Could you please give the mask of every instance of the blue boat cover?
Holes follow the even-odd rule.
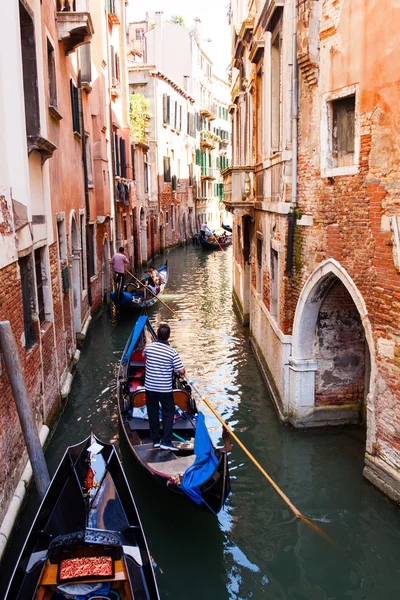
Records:
[[[131,336],[131,340],[128,348],[122,358],[122,365],[127,363],[139,340],[143,330],[145,326],[148,321],[148,317],[142,314],[138,319],[132,332]]]
[[[132,303],[133,295],[128,292],[124,291],[122,295],[118,300],[118,304],[123,305],[130,304]],[[116,292],[111,292],[110,295],[112,301],[116,303],[117,297],[117,296]]]
[[[214,453],[214,451],[208,431],[205,424],[205,419],[203,413],[199,412],[197,418],[194,448],[194,452],[196,456],[195,462],[185,472],[181,484],[181,488],[192,500],[201,505],[202,499],[199,486],[207,480],[213,473],[218,463],[218,460]]]

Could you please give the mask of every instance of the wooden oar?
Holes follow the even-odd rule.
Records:
[[[303,521],[326,539],[331,542],[333,541],[328,534],[312,521],[303,515],[297,508],[263,468],[255,458],[232,430],[207,399],[203,397],[199,391],[191,381],[190,383],[191,387],[196,391],[200,398],[207,406],[220,422],[230,435],[236,442],[259,470],[295,516]]]
[[[163,305],[175,315],[178,319],[178,320],[182,320],[182,318],[171,308],[164,302],[160,299],[158,295],[154,293],[147,287],[138,279],[128,270],[125,267],[125,271],[138,283],[143,287],[147,289],[147,291],[151,294]]]

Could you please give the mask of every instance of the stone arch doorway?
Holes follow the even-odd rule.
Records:
[[[71,249],[72,263],[71,268],[72,290],[73,311],[74,321],[74,328],[76,333],[81,332],[81,286],[80,273],[81,249],[79,232],[74,212],[71,214],[70,229]]]
[[[111,288],[110,281],[110,247],[107,238],[105,237],[103,242],[102,255],[102,293],[104,302],[109,303],[110,301],[110,297],[109,293]]]
[[[140,258],[142,264],[147,262],[147,226],[145,212],[143,208],[141,208],[140,213]]]
[[[292,355],[289,361],[289,405],[288,410],[290,421],[299,426],[341,425],[366,422],[370,437],[374,428],[374,385],[376,368],[372,332],[364,300],[349,275],[337,261],[330,259],[320,265],[308,279],[299,298],[294,321],[292,343]]]

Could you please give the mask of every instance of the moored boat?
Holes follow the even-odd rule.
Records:
[[[168,281],[168,264],[167,262],[158,269],[161,279],[159,288],[156,293],[156,296],[152,295],[146,288],[146,284],[151,279],[150,274],[141,279],[142,286],[141,287],[133,281],[125,284],[122,290],[119,290],[114,283],[113,290],[110,295],[112,301],[119,307],[131,307],[141,309],[149,307],[153,305],[157,302],[157,296],[163,293]]]
[[[91,436],[84,441],[68,448],[51,482],[26,541],[6,593],[5,600],[61,600],[65,598],[99,598],[113,600],[159,600],[159,595],[148,548],[136,506],[120,462],[114,447]]]
[[[221,225],[222,229],[223,229],[228,232],[232,233],[232,226],[228,225],[221,224],[223,225]]]
[[[190,385],[183,379],[177,380],[173,393],[176,407],[176,416],[173,427],[175,451],[167,451],[154,448],[150,438],[149,423],[147,419],[145,391],[140,384],[145,368],[145,362],[142,353],[146,344],[156,340],[156,335],[147,316],[140,316],[127,342],[121,361],[118,374],[117,393],[121,426],[133,454],[137,460],[157,482],[174,492],[186,494],[198,504],[202,504],[213,513],[218,513],[230,492],[230,484],[227,452],[230,448],[229,440],[223,449],[214,448],[204,422],[204,416],[197,411],[196,403],[192,397]]]

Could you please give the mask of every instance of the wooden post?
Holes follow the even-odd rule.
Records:
[[[44,496],[50,483],[50,479],[38,433],[33,409],[28,397],[17,347],[9,321],[2,321],[0,324],[0,345],[10,381],[17,410],[25,442],[28,452],[37,489],[41,497]]]

